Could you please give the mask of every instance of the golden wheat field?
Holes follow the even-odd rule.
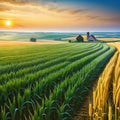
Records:
[[[92,97],[90,101],[89,102],[89,115],[90,119],[97,120],[120,120],[120,44],[118,43],[110,43],[110,45],[115,46],[117,50],[116,52],[100,76],[97,84],[93,89]]]

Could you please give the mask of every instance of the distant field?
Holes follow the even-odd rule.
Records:
[[[48,40],[63,41],[68,41],[69,39],[72,40],[73,38],[73,41],[76,37],[77,36],[80,34],[85,38],[86,41],[86,32],[80,32],[72,33],[68,33],[52,32],[0,32],[0,41],[2,40],[6,41],[10,40],[8,41],[29,41],[31,37],[37,38],[38,41],[44,40]],[[90,33],[96,36],[98,40],[109,41],[120,41],[120,33],[118,32],[92,32]]]
[[[22,45],[22,46],[25,46],[26,45],[27,46],[27,45],[37,45],[37,44],[42,45],[42,44],[63,44],[66,43],[65,41],[55,41],[55,40],[41,40],[36,42],[30,42],[30,41],[12,41],[12,40],[2,40],[0,41],[0,48],[1,46],[6,46],[7,47],[7,46],[21,46]],[[68,43],[68,42],[67,43]]]
[[[105,44],[99,43],[84,43],[78,44],[72,43],[74,44],[67,44],[45,45],[41,45],[19,46],[8,46],[10,47],[2,46],[0,48],[0,112],[0,119],[3,120],[64,120],[68,120],[72,119],[73,115],[77,110],[79,106],[83,103],[85,95],[90,89],[95,80],[96,80],[103,69],[114,53],[116,49]]]
[[[42,32],[33,32],[31,33],[27,32],[29,33],[24,32],[26,33],[22,32],[21,33],[15,32],[0,32],[0,40],[10,40],[14,41],[12,40],[19,41],[29,41],[30,39],[30,38],[34,37],[38,39],[39,40],[44,40],[42,39],[47,40],[60,40],[62,38],[73,37],[77,35],[78,34],[72,33],[50,33],[44,32],[46,33]]]

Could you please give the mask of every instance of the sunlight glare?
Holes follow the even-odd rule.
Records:
[[[6,26],[11,26],[12,24],[11,20],[6,20],[5,22]]]

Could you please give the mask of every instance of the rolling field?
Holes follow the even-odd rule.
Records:
[[[45,45],[40,45],[18,46],[1,46],[0,49],[0,120],[72,120],[74,113],[78,110],[80,105],[84,103],[85,96],[92,86],[94,82],[99,76],[103,69],[115,52],[115,48],[102,43],[84,43],[76,44],[67,44]]]

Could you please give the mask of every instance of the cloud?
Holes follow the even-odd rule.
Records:
[[[0,0],[0,2],[8,2],[14,4],[23,4],[34,3],[39,4],[37,3],[42,3],[55,2],[55,0]]]
[[[79,14],[84,13],[90,11],[87,9],[73,9],[69,11],[71,14]]]
[[[1,0],[1,2],[6,3],[4,2],[8,2],[12,4],[17,4],[22,5],[22,6],[27,4],[27,5],[31,4],[30,5],[38,6],[36,7],[37,9],[39,5],[40,8],[41,6],[49,10],[49,11],[61,13],[64,12],[75,15],[76,14],[77,14],[88,11],[88,9],[80,9],[68,7],[67,5],[59,4],[56,3],[58,2],[54,2],[57,0],[45,0],[47,1],[43,0]],[[10,10],[12,9],[8,6],[5,5],[1,7],[0,5],[0,11]]]
[[[3,2],[8,2],[14,4],[19,3],[23,3],[22,0],[0,0],[1,4]]]
[[[101,16],[93,15],[88,15],[87,18],[91,20],[99,19],[100,17]]]
[[[11,18],[9,18],[5,17],[7,18],[2,18],[1,16],[0,21],[4,21],[10,19],[10,20],[15,21],[15,19]]]
[[[1,0],[1,2],[7,2],[16,4],[17,3],[24,3],[33,2],[33,0],[5,0]],[[35,1],[37,0],[34,0]]]
[[[69,9],[64,8],[60,8],[52,6],[47,8],[49,11],[56,12],[60,13],[63,12],[67,11]]]
[[[7,20],[4,18],[0,18],[0,21]]]
[[[44,0],[1,0],[0,7],[0,11],[7,11],[16,10],[14,9],[18,10],[18,7],[19,9],[19,10],[23,11],[24,9],[24,13],[30,12],[32,13],[36,11],[36,13],[41,13],[43,11],[49,11],[49,13],[54,13],[52,14],[56,13],[60,14],[60,12],[62,16],[62,14],[65,15],[63,14],[70,15],[78,15],[82,13],[84,13],[88,11],[88,9],[80,8],[82,9],[78,8],[79,9],[70,6],[68,5],[59,4],[55,3],[55,0],[46,0],[47,4],[46,5]],[[27,9],[25,7],[25,9],[22,7],[27,5],[31,5],[32,6]],[[15,4],[19,5],[19,7],[17,5],[16,7]],[[40,4],[35,4],[38,3]],[[20,7],[22,8],[21,10]],[[37,10],[32,10],[35,9]]]
[[[7,6],[0,3],[0,11],[10,11],[8,10],[12,9]]]
[[[115,17],[117,16],[113,17],[115,16],[111,17],[106,17],[100,18],[100,20],[104,21],[108,21],[111,22],[109,21],[114,22],[119,22],[120,24],[120,16]]]
[[[54,4],[56,3],[53,4],[49,3],[48,5],[44,5],[49,11],[53,12],[57,12],[58,14],[62,13],[60,14],[64,14],[64,13],[68,15],[75,16],[73,15],[78,15],[79,17],[79,15],[84,13],[84,14],[88,12],[89,10],[90,9],[80,8],[82,9],[73,7],[69,6],[71,7],[69,7],[65,5],[61,6],[63,5],[59,6],[59,4]]]

